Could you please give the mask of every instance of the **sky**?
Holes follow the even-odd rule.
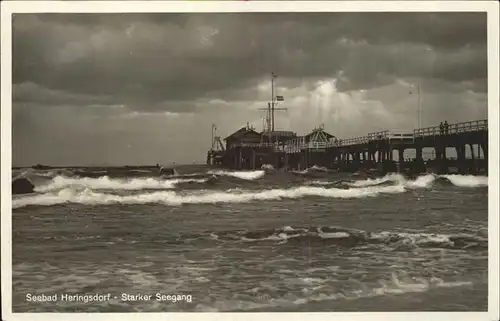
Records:
[[[285,96],[279,107],[288,109],[276,112],[276,130],[291,130],[300,135],[309,133],[316,126],[323,125],[326,131],[341,139],[360,136],[385,129],[410,133],[417,125],[418,86],[420,87],[421,127],[434,126],[445,120],[451,123],[473,120],[487,119],[487,46],[485,13],[401,13],[291,13],[79,14],[14,14],[13,19],[13,166],[30,166],[37,163],[51,165],[138,165],[203,162],[211,145],[211,126],[216,123],[218,136],[226,137],[249,122],[259,131],[271,93],[271,72],[276,72],[276,94]]]

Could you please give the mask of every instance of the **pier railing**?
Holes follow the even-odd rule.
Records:
[[[340,146],[350,146],[355,145],[366,144],[372,141],[382,140],[386,140],[413,141],[414,137],[413,133],[393,133],[389,131],[382,131],[384,132],[371,133],[366,136],[362,136],[353,138],[345,139],[339,139],[338,142],[329,144],[329,147]]]
[[[488,120],[478,120],[476,121],[471,121],[453,124],[449,124],[447,131],[445,127],[441,128],[440,126],[435,126],[426,128],[414,129],[414,137],[433,136],[455,134],[469,132],[483,131],[488,129]]]
[[[308,149],[324,149],[330,146],[328,142],[309,142],[305,144],[304,143],[303,148]]]
[[[370,137],[368,136],[360,136],[362,137],[358,137],[346,139],[340,139],[339,142],[339,146],[348,146],[362,144],[368,143],[370,141]]]
[[[231,147],[249,147],[253,148],[262,147],[274,148],[275,147],[275,143],[239,143],[231,145]]]
[[[391,134],[390,131],[386,130],[384,131],[383,131],[372,133],[370,133],[366,136],[368,136],[370,140],[380,140],[389,138]]]
[[[388,138],[393,139],[412,139],[414,138],[414,134],[410,133],[391,133],[390,137]]]

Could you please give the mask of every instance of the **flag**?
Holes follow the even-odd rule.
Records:
[[[276,96],[276,100],[279,101],[284,101],[284,97],[282,96]]]

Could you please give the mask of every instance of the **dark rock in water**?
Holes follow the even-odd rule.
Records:
[[[19,179],[15,179],[12,183],[12,194],[20,194],[33,193],[34,191],[34,186],[28,179],[24,178],[17,178]]]

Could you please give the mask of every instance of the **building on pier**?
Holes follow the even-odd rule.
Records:
[[[246,126],[241,128],[235,132],[224,138],[225,144],[225,148],[223,152],[219,154],[219,161],[213,161],[211,156],[207,156],[207,163],[213,165],[217,164],[226,167],[238,169],[256,169],[260,168],[265,164],[270,164],[276,167],[281,167],[284,157],[284,146],[288,141],[297,137],[295,132],[287,131],[266,131],[258,132],[251,126],[247,122]]]
[[[235,132],[223,139],[226,143],[226,149],[228,150],[232,148],[237,148],[243,146],[253,146],[261,144],[261,133],[256,132],[254,127],[250,126],[247,122],[246,126],[241,128]]]

